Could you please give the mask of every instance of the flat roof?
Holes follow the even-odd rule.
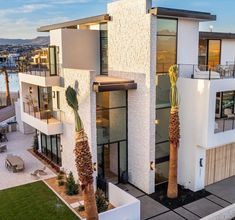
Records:
[[[235,33],[231,33],[217,32],[199,32],[199,35],[200,39],[235,39]]]
[[[93,84],[93,90],[96,92],[112,91],[125,90],[137,89],[137,83],[133,80],[121,78],[109,76],[96,76],[95,81]]]
[[[157,16],[162,17],[179,17],[183,18],[194,19],[204,21],[215,21],[216,19],[216,15],[214,15],[208,12],[195,11],[189,10],[180,9],[176,9],[161,7],[158,7],[150,9],[150,13],[151,13]]]
[[[77,26],[78,25],[88,25],[100,23],[106,22],[110,20],[110,18],[108,14],[104,14],[100,15],[89,17],[79,19],[65,22],[59,23],[54,24],[40,27],[37,30],[37,31],[42,32],[50,32],[48,31],[58,29],[65,28],[73,28]]]

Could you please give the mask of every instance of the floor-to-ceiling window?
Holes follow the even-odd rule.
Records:
[[[107,27],[108,27],[107,23],[103,23],[101,24],[100,25],[100,49],[100,71],[101,75],[107,75],[108,73],[108,31]]]
[[[97,147],[98,169],[98,176],[101,178],[108,179],[113,182],[119,182],[123,177],[127,171],[127,91],[113,91],[111,92],[105,92],[97,93],[96,100],[96,110],[97,116],[96,120],[97,128]]]
[[[61,166],[61,161],[60,140],[60,135],[51,135],[49,136],[42,133],[41,134],[41,152],[45,155],[52,161],[60,166]]]
[[[215,67],[220,64],[221,48],[221,40],[204,39],[200,39],[199,42],[199,66],[201,66],[201,68],[205,67],[204,69],[214,68]]]
[[[168,70],[170,66],[177,63],[177,19],[158,18],[157,27],[157,64],[156,87],[156,120],[155,151],[155,158],[156,168],[155,183],[158,184],[167,181],[168,177],[169,155],[169,141],[168,128],[169,124],[170,102],[169,98],[170,88],[170,83],[168,75]]]

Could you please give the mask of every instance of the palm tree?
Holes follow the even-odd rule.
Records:
[[[2,68],[1,66],[0,73],[3,73],[4,75],[5,80],[6,92],[6,104],[7,106],[11,105],[10,88],[9,90],[9,79],[7,70],[5,66],[3,66]]]
[[[87,220],[98,220],[98,215],[95,196],[93,184],[93,169],[92,158],[89,145],[87,136],[84,130],[82,121],[78,113],[79,106],[78,103],[76,91],[71,87],[69,86],[66,91],[66,99],[68,104],[72,109],[74,114],[75,120],[75,149],[74,149],[76,165],[83,194],[84,199],[84,203],[86,214]]]
[[[179,111],[179,103],[177,87],[176,82],[177,84],[178,76],[178,69],[177,65],[174,65],[169,68],[170,85],[171,83],[170,97],[171,107],[170,116],[169,131],[170,151],[169,172],[169,176],[167,194],[168,198],[177,198],[178,196],[177,174],[178,162],[178,149],[180,136],[180,132]]]

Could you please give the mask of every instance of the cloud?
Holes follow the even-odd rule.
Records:
[[[22,13],[26,14],[27,13],[31,13],[35,11],[50,7],[50,5],[44,4],[26,4],[28,5],[24,5],[19,7],[12,8],[0,9],[0,16],[9,16],[11,14],[17,14]]]

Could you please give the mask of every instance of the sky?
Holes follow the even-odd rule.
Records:
[[[43,33],[39,33],[35,30],[40,26],[71,20],[89,16],[98,15],[106,12],[106,7],[107,3],[113,0],[0,0],[0,38],[32,38],[44,35]],[[213,31],[228,32],[235,32],[235,15],[234,11],[235,7],[235,0],[153,0],[154,6],[193,10],[209,12],[217,15],[217,22],[202,22],[199,29],[208,31],[210,25],[213,25]]]

